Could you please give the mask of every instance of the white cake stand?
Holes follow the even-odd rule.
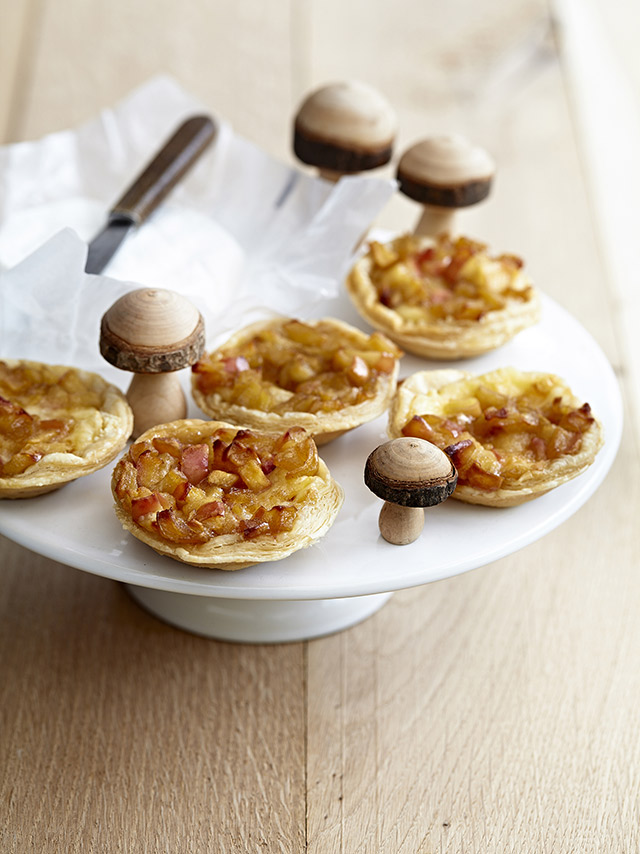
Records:
[[[543,299],[543,321],[498,351],[464,363],[464,368],[476,373],[511,364],[522,369],[552,371],[566,379],[578,397],[589,402],[605,427],[605,446],[587,472],[549,494],[519,507],[497,510],[450,501],[429,510],[422,537],[408,546],[391,546],[378,535],[377,520],[380,503],[364,486],[362,472],[369,451],[386,439],[386,418],[364,425],[321,449],[322,455],[345,492],[345,503],[331,530],[319,543],[282,561],[266,563],[235,572],[193,568],[159,555],[122,530],[113,513],[109,483],[112,467],[79,480],[54,493],[31,499],[0,502],[0,533],[38,553],[70,566],[122,582],[139,605],[168,623],[200,635],[232,641],[259,643],[298,641],[337,632],[370,616],[388,600],[392,591],[413,587],[476,568],[523,548],[561,524],[585,503],[605,478],[618,450],[622,427],[622,406],[618,385],[610,365],[595,341],[566,311],[548,298]],[[326,302],[319,314],[329,314],[363,326],[344,297]],[[401,375],[425,368],[452,366],[404,357]]]

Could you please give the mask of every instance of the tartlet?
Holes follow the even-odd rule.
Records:
[[[333,317],[304,322],[286,317],[247,326],[231,337],[222,347],[204,356],[192,369],[192,392],[197,405],[210,417],[261,430],[281,431],[295,425],[304,427],[320,446],[343,433],[377,417],[386,411],[395,390],[401,353],[395,345],[379,332],[369,335]]]
[[[26,498],[52,491],[71,481],[102,468],[112,461],[126,444],[133,426],[132,412],[122,392],[97,374],[71,367],[24,360],[2,360],[0,364],[0,498]]]
[[[537,322],[540,314],[539,294],[524,272],[522,259],[510,254],[491,256],[486,245],[463,237],[452,238],[443,233],[435,238],[413,235],[403,235],[388,243],[370,242],[365,253],[357,260],[346,280],[346,287],[359,313],[373,326],[383,332],[405,350],[420,356],[437,359],[457,359],[475,356],[501,346],[521,331]]]
[[[589,405],[576,397],[564,380],[550,373],[522,371],[507,367],[476,376],[463,371],[445,370],[417,372],[405,380],[391,405],[389,416],[389,433],[392,437],[415,436],[428,440],[446,452],[458,470],[458,484],[452,497],[470,503],[498,507],[514,506],[542,495],[578,476],[593,463],[604,440],[602,425],[593,414]]]
[[[329,530],[343,502],[342,489],[332,477],[325,463],[319,458],[314,440],[300,427],[277,434],[242,429],[224,422],[187,419],[156,426],[143,433],[116,465],[111,479],[116,514],[125,529],[159,553],[195,566],[232,570],[262,562],[280,559],[315,542]]]

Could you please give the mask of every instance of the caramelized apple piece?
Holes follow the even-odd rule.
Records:
[[[258,331],[251,339],[207,355],[193,367],[197,389],[206,395],[215,393],[224,401],[260,411],[287,412],[293,411],[330,412],[368,399],[376,394],[379,376],[393,373],[401,351],[378,331],[366,339],[344,331],[323,320],[313,325],[291,320]]]
[[[452,403],[450,407],[456,411],[447,417],[431,414],[417,415],[411,418],[402,431],[403,435],[426,439],[444,450],[451,458],[459,473],[459,482],[488,492],[498,490],[510,479],[515,479],[530,466],[579,452],[583,435],[594,420],[588,403],[576,409],[565,403],[561,397],[553,396],[553,382],[541,380],[534,383],[520,395],[512,397],[483,384],[474,389],[474,395]]]
[[[155,437],[152,441],[153,447],[160,453],[167,453],[176,458],[176,459],[180,459],[182,451],[182,443],[174,437],[161,437]]]
[[[117,464],[114,474],[115,492],[122,506],[137,524],[175,543],[203,543],[216,536],[233,534],[249,539],[264,536],[276,536],[292,527],[296,518],[295,497],[295,477],[303,478],[317,473],[319,463],[315,443],[303,428],[294,428],[279,436],[221,427],[204,441],[191,444],[163,437],[134,444],[126,457]]]
[[[416,322],[450,320],[475,322],[488,312],[503,309],[507,299],[524,300],[529,297],[530,287],[517,279],[523,262],[514,256],[502,255],[492,259],[488,254],[486,245],[461,237],[453,239],[444,233],[435,239],[433,246],[423,248],[420,238],[405,234],[386,246],[371,242],[369,250],[372,263],[370,276],[380,301],[383,305],[398,312],[404,320]],[[484,272],[486,261],[492,264],[500,264],[503,281],[501,288],[490,285]]]
[[[186,522],[174,509],[165,509],[158,512],[156,516],[156,523],[158,530],[162,537],[172,542],[188,544],[198,544],[208,542],[209,536],[202,524],[196,521]]]
[[[135,465],[136,465],[138,484],[153,490],[158,486],[167,474],[171,466],[170,460],[155,453],[151,449],[147,449],[138,456]]]

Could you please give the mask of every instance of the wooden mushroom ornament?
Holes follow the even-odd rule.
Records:
[[[495,170],[494,162],[485,150],[472,144],[463,136],[454,134],[428,138],[413,145],[402,155],[397,168],[397,177],[400,191],[425,207],[415,229],[417,235],[434,236],[446,232],[453,235],[456,212],[459,208],[471,206],[485,199],[489,194]]]
[[[397,125],[396,113],[387,100],[372,87],[357,81],[345,81],[326,85],[309,94],[300,106],[295,118],[293,148],[296,155],[303,163],[317,167],[320,176],[331,181],[337,181],[342,175],[357,173],[382,166],[390,161]]]
[[[187,410],[186,399],[178,377],[175,372],[196,362],[203,352],[205,343],[204,322],[198,310],[185,298],[173,291],[164,289],[144,288],[129,292],[116,301],[101,319],[100,352],[107,361],[121,369],[131,371],[134,375],[127,393],[127,398],[134,414],[134,439],[154,425],[184,418]]]
[[[458,476],[456,470],[448,456],[436,446],[425,440],[408,437],[401,437],[385,443],[372,451],[366,462],[364,474],[365,485],[376,495],[384,500],[379,517],[379,530],[384,539],[393,544],[402,545],[410,543],[417,539],[424,525],[424,508],[440,504],[450,496],[455,488]]]

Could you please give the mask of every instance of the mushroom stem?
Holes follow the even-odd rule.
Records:
[[[339,179],[343,176],[343,173],[333,170],[326,168],[318,168],[318,175],[319,177],[332,183],[337,183]]]
[[[139,373],[134,375],[126,395],[128,401],[134,413],[134,426],[132,435],[134,439],[155,425],[181,419],[186,416],[187,408],[186,399],[178,377],[175,373],[165,373],[145,374]]]
[[[415,228],[414,233],[419,236],[426,236],[435,237],[441,233],[453,234],[457,211],[456,209],[439,207],[430,205],[426,205],[420,218]]]
[[[413,542],[419,537],[424,525],[424,509],[420,507],[401,506],[385,501],[382,506],[379,516],[379,527],[382,537],[390,543],[397,545],[404,545]]]

